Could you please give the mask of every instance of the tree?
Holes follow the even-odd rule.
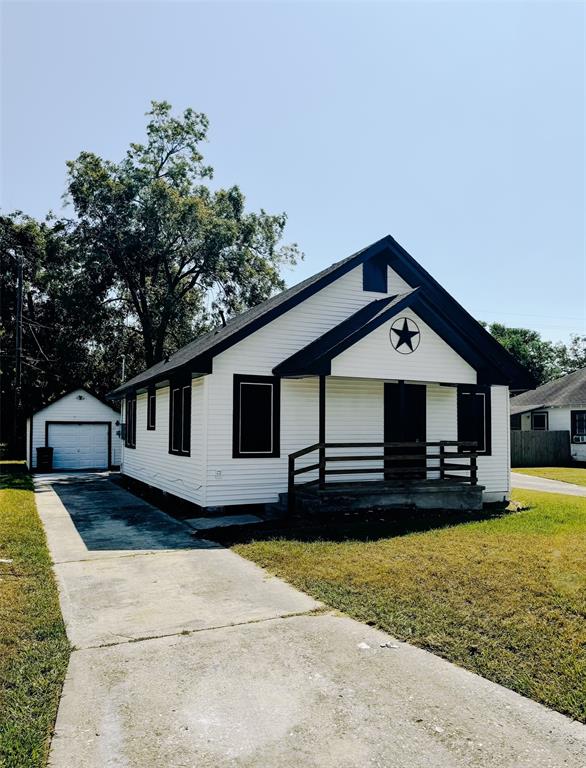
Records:
[[[586,337],[573,335],[569,347],[561,342],[554,343],[542,339],[540,334],[533,330],[522,328],[511,328],[499,323],[493,323],[487,326],[488,331],[508,350],[515,359],[529,370],[539,385],[584,367],[586,367]]]
[[[145,144],[132,143],[123,160],[117,164],[85,151],[68,164],[68,198],[74,206],[75,218],[68,223],[70,231],[76,233],[84,264],[110,286],[109,300],[126,315],[128,332],[140,334],[146,366],[157,362],[216,322],[225,322],[225,317],[257,303],[285,286],[279,272],[283,264],[294,264],[301,255],[296,245],[280,246],[287,215],[246,212],[244,195],[238,187],[214,190],[209,186],[213,170],[204,164],[199,145],[206,139],[208,124],[206,116],[187,108],[181,117],[173,117],[168,102],[152,102]]]
[[[110,286],[97,269],[88,272],[89,266],[80,255],[80,246],[75,234],[60,222],[39,222],[18,213],[0,218],[0,443],[10,443],[12,455],[23,455],[26,413],[39,409],[49,400],[76,386],[84,386],[103,395],[120,381],[120,356],[125,353],[130,364],[145,365],[142,349],[128,333],[123,315],[109,296]],[[16,395],[16,324],[17,274],[19,260],[23,265],[23,293],[21,365],[21,398]]]

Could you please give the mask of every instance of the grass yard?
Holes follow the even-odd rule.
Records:
[[[58,602],[58,596],[41,522],[37,514],[31,480],[27,474],[0,475],[0,558],[13,562],[0,562],[0,765],[6,768],[39,768],[46,765],[49,736],[53,725],[69,655],[69,647]]]
[[[574,467],[532,467],[530,468],[513,468],[513,472],[565,482],[586,486],[586,468]]]
[[[270,540],[236,545],[233,549],[334,608],[432,652],[586,723],[586,498],[518,490],[514,498],[529,508],[484,520],[375,540],[320,541]]]

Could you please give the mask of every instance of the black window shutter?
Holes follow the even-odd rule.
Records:
[[[148,389],[147,400],[147,430],[156,430],[156,389],[152,387]]]
[[[268,458],[280,456],[280,380],[276,377],[239,375],[235,373],[233,385],[233,458]]]
[[[187,455],[190,451],[191,423],[191,385],[187,385],[182,388],[182,424],[181,447],[181,452]]]
[[[470,452],[474,450],[485,455],[491,455],[491,388],[487,386],[480,386],[465,385],[458,387],[457,405],[458,441],[478,443],[476,449],[463,447],[461,451]]]

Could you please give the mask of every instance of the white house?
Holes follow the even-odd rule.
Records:
[[[512,398],[511,403],[511,429],[516,430],[551,431],[569,431],[570,445],[572,458],[577,461],[586,461],[586,368],[584,368]]]
[[[37,469],[37,447],[53,447],[53,468],[58,469],[108,469],[121,463],[120,413],[85,389],[78,388],[65,394],[27,418],[27,462],[29,469]]]
[[[371,489],[386,490],[400,481],[427,491],[455,485],[464,496],[464,486],[476,487],[486,501],[501,501],[509,495],[509,390],[524,390],[532,385],[527,372],[389,235],[383,239],[238,316],[120,386],[108,397],[124,401],[125,437],[121,467],[122,474],[207,508],[275,502],[282,493],[309,482],[321,491],[333,488],[333,481],[355,490],[371,481]],[[452,458],[440,467],[440,452],[449,453]]]

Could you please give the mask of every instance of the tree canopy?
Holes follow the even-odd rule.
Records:
[[[570,344],[566,345],[560,342],[556,343],[542,339],[541,335],[536,331],[524,328],[512,328],[496,322],[486,326],[488,330],[516,360],[528,369],[538,384],[542,384],[584,367],[586,367],[586,336],[572,335]]]
[[[13,422],[14,397],[16,288],[18,259],[23,259],[24,279],[22,400],[31,411],[70,388],[81,384],[102,395],[120,383],[121,356],[125,357],[128,376],[154,364],[206,330],[225,321],[231,315],[256,304],[284,287],[282,269],[303,257],[296,244],[282,245],[287,215],[247,210],[245,195],[237,185],[225,189],[212,187],[213,171],[204,161],[201,148],[207,137],[208,121],[205,115],[188,108],[178,117],[167,102],[153,102],[147,116],[145,143],[131,143],[122,161],[115,162],[86,151],[67,164],[66,198],[72,215],[38,222],[20,212],[0,217],[1,296],[0,377],[2,440]]]
[[[152,102],[145,144],[132,143],[121,163],[109,162],[87,151],[68,164],[68,196],[77,215],[72,224],[79,237],[80,248],[87,264],[97,265],[100,273],[108,278],[112,301],[117,301],[132,327],[141,334],[145,364],[151,366],[213,323],[265,299],[276,290],[285,287],[280,273],[283,264],[294,264],[300,253],[295,245],[280,246],[286,222],[286,214],[271,215],[265,212],[246,212],[244,195],[238,187],[211,189],[212,168],[204,165],[200,147],[208,132],[207,117],[188,108],[180,118],[173,117],[168,102]]]

